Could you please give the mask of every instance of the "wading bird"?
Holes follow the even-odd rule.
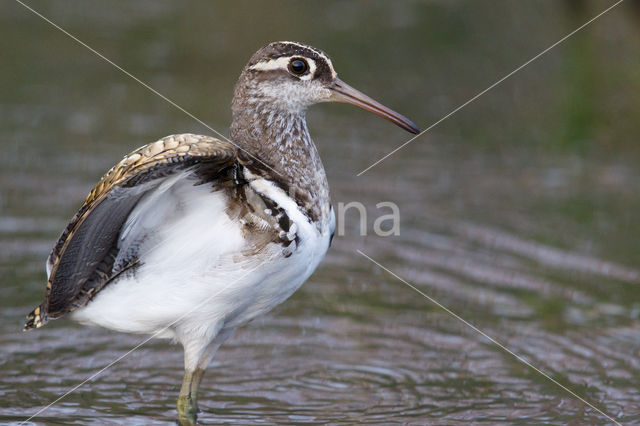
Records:
[[[68,313],[75,321],[119,331],[175,339],[184,346],[185,373],[177,405],[180,424],[192,424],[196,422],[198,385],[217,348],[240,326],[265,313],[289,297],[310,276],[325,255],[334,232],[335,218],[330,202],[329,189],[322,162],[307,129],[305,113],[308,106],[322,102],[346,102],[372,112],[413,133],[419,133],[414,123],[339,80],[329,58],[322,51],[296,42],[274,42],[254,53],[238,79],[232,103],[231,143],[203,135],[183,134],[169,136],[135,150],[105,174],[60,236],[46,263],[48,277],[45,300],[28,315],[25,329],[37,328]]]

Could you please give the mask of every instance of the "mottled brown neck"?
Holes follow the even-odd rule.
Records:
[[[238,83],[232,105],[233,119],[231,127],[231,140],[241,148],[239,156],[246,165],[263,176],[274,181],[291,196],[312,220],[323,222],[328,220],[330,205],[328,183],[320,157],[307,129],[304,109],[297,111],[288,111],[270,102],[266,102],[260,92],[242,77]]]

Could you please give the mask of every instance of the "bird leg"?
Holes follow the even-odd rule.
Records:
[[[197,394],[198,388],[206,369],[220,345],[232,334],[233,330],[224,330],[217,335],[206,347],[204,351],[200,350],[193,351],[198,355],[193,357],[194,354],[186,344],[185,347],[185,371],[181,390],[177,401],[178,417],[178,422],[180,426],[192,426],[196,424],[198,407],[197,406]],[[197,360],[194,364],[193,360]]]
[[[197,390],[205,370],[197,367],[194,371],[185,370],[185,372],[181,389],[177,402],[178,416],[178,423],[182,426],[191,426],[196,424],[198,407],[197,406]]]

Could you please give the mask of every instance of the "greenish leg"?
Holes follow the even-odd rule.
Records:
[[[185,373],[181,389],[177,402],[178,416],[178,423],[182,426],[191,426],[196,424],[198,407],[197,406],[197,393],[198,387],[204,374],[205,370],[201,368],[196,368],[194,372],[185,371]]]
[[[203,350],[185,350],[185,371],[181,390],[177,401],[178,417],[178,423],[182,426],[191,426],[196,425],[198,408],[197,405],[197,391],[206,369],[213,357],[216,351],[225,340],[232,335],[233,330],[225,330],[217,335],[213,341]]]

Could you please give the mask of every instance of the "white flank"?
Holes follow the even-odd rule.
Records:
[[[119,243],[124,247],[138,245],[141,264],[133,274],[125,274],[118,280],[109,284],[86,306],[73,312],[73,318],[78,321],[125,332],[152,334],[180,319],[159,337],[176,338],[186,347],[210,342],[218,333],[224,334],[269,311],[287,298],[305,282],[325,255],[329,244],[329,227],[320,231],[307,220],[294,201],[275,185],[263,179],[254,180],[250,185],[255,190],[269,197],[284,209],[293,222],[300,242],[291,256],[285,259],[281,244],[268,244],[258,253],[253,252],[248,240],[244,239],[240,222],[232,219],[227,215],[228,199],[224,192],[212,192],[209,185],[193,186],[194,180],[184,175],[167,178],[164,184],[144,197],[131,214],[123,229]],[[217,294],[210,303],[196,310],[192,310],[213,294]]]

